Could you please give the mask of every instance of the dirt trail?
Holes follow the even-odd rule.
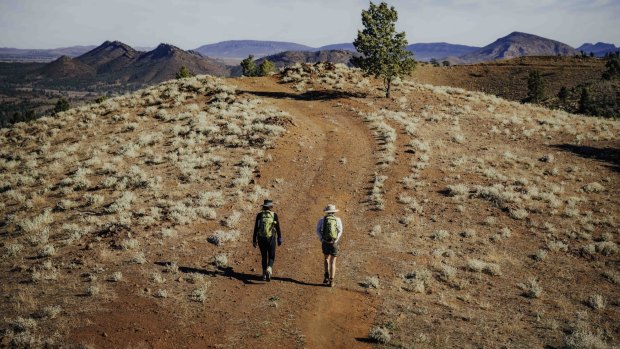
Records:
[[[279,205],[276,210],[282,218],[285,237],[285,248],[279,250],[274,272],[276,276],[287,277],[312,284],[322,282],[322,255],[319,242],[314,233],[315,221],[321,217],[323,207],[328,203],[334,203],[343,210],[338,214],[343,220],[345,228],[342,245],[343,253],[341,259],[354,252],[348,248],[350,242],[368,230],[354,224],[365,211],[363,205],[365,187],[374,167],[373,152],[373,140],[366,126],[350,113],[336,106],[337,100],[331,100],[329,95],[318,94],[310,100],[305,100],[272,79],[243,79],[235,82],[239,89],[258,95],[267,100],[269,104],[290,114],[295,124],[286,138],[273,152],[274,161],[263,169],[261,175],[265,182],[278,178],[285,179],[284,191],[271,191],[274,199]],[[336,288],[317,287],[289,283],[286,299],[296,302],[298,325],[305,340],[305,346],[312,348],[363,347],[368,345],[359,339],[366,337],[374,316],[374,301],[370,296],[359,291],[349,273],[341,267],[338,271]]]
[[[253,214],[244,215],[242,226],[243,237],[228,254],[234,262],[227,274],[211,273],[211,255],[198,244],[190,248],[196,252],[191,256],[162,254],[161,259],[178,258],[181,267],[187,267],[215,278],[210,284],[208,301],[200,305],[183,297],[168,299],[165,309],[158,298],[139,296],[138,284],[127,282],[116,297],[97,309],[85,310],[85,322],[72,329],[69,339],[73,342],[108,348],[140,347],[149,348],[264,348],[361,348],[370,346],[365,339],[375,317],[377,298],[361,290],[357,284],[372,267],[355,252],[364,246],[369,227],[362,225],[368,213],[364,203],[367,188],[375,167],[374,154],[375,141],[363,121],[345,108],[338,107],[339,98],[327,92],[316,92],[309,96],[296,93],[273,78],[243,79],[229,81],[250,98],[261,97],[265,105],[288,112],[294,124],[269,153],[274,160],[260,165],[255,183],[270,190],[283,228],[284,243],[277,251],[273,282],[266,283],[258,280],[260,272],[260,252],[252,248],[250,235],[254,219]],[[314,232],[316,223],[327,203],[336,203],[345,227],[335,289],[322,286],[323,266],[320,244]],[[207,245],[205,233],[198,228],[196,234],[184,238]],[[183,282],[183,275],[174,276],[174,282]]]

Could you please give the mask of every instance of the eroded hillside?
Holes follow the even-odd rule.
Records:
[[[146,90],[1,131],[2,250],[2,343],[9,346],[77,343],[89,347],[141,346],[163,348],[185,343],[189,346],[364,347],[381,340],[394,347],[611,347],[619,342],[618,196],[620,163],[620,123],[510,102],[477,92],[398,81],[394,100],[383,99],[378,84],[339,64],[293,66],[277,77],[227,80],[203,77],[167,82]],[[258,252],[250,246],[251,229],[258,203],[272,196],[283,224],[285,243],[278,251],[273,282],[259,281]],[[322,255],[312,229],[328,201],[340,207],[345,228],[336,289],[321,287]]]

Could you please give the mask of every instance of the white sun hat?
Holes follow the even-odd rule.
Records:
[[[332,213],[339,212],[339,211],[334,204],[329,204],[324,208],[324,212],[327,213]]]

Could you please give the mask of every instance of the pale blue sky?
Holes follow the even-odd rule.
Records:
[[[154,46],[161,42],[168,42],[185,49],[192,49],[204,44],[236,39],[290,41],[313,46],[352,41],[361,25],[360,12],[369,5],[367,0],[107,0],[0,0],[0,47],[37,48],[51,48],[76,45],[99,44],[106,40],[119,40],[133,46]],[[394,0],[387,3],[396,7],[399,13],[398,29],[406,31],[409,43],[442,41],[459,44],[483,46],[513,31],[522,31],[561,41],[576,47],[585,42],[605,41],[620,45],[620,0]]]

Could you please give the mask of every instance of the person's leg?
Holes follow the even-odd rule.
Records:
[[[259,238],[258,241],[259,248],[261,253],[262,271],[262,275],[265,276],[268,264],[268,245],[264,239]]]
[[[329,281],[329,274],[330,276],[329,269],[329,257],[331,257],[327,254],[324,254],[324,281],[323,281],[326,285]]]
[[[274,235],[269,241],[269,248],[268,252],[269,256],[268,266],[272,268],[275,260],[276,252],[276,240]]]
[[[331,257],[330,264],[330,278],[333,279],[335,278],[336,274],[336,261],[337,257],[332,255]]]
[[[275,237],[272,237],[272,238],[268,240],[268,250],[267,248],[268,256],[268,265],[266,271],[266,277],[267,281],[271,281],[272,271],[273,266],[275,259],[276,242]]]

